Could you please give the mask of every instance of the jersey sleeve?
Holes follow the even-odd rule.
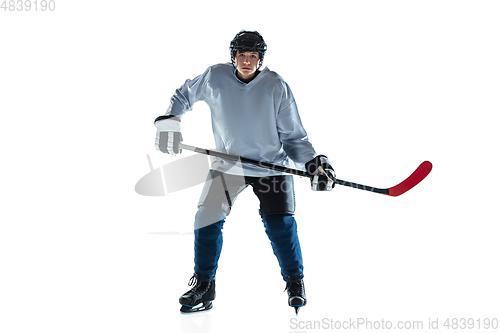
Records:
[[[173,115],[180,116],[186,112],[192,110],[194,104],[199,101],[205,100],[207,96],[208,82],[212,68],[210,66],[203,74],[199,75],[193,79],[186,80],[184,84],[176,90],[170,100],[170,104],[166,112],[166,115]]]
[[[277,117],[277,127],[284,151],[295,163],[299,164],[298,167],[302,167],[316,156],[316,153],[308,138],[307,133],[302,124],[294,97],[289,87],[285,82],[283,85],[284,89],[282,93],[281,100]]]

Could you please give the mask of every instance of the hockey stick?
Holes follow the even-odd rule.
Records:
[[[389,188],[378,188],[342,180],[337,178],[335,182],[340,185],[377,193],[395,197],[404,193],[411,189],[423,180],[432,170],[432,164],[428,161],[424,161],[419,166],[411,175],[399,184]],[[180,143],[179,148],[199,153],[222,158],[230,161],[247,163],[268,169],[287,173],[310,178],[310,174],[304,171],[285,167],[264,162],[260,162],[246,158],[238,156],[201,148],[191,146]]]

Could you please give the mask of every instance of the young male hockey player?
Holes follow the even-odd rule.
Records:
[[[187,80],[173,95],[166,115],[156,118],[155,123],[157,130],[156,146],[158,150],[174,155],[182,152],[178,145],[182,140],[180,123],[182,114],[193,109],[193,104],[204,100],[210,108],[214,138],[217,149],[251,159],[289,167],[290,158],[299,168],[305,168],[311,176],[312,190],[331,190],[335,183],[334,172],[326,156],[316,154],[301,123],[295,101],[289,86],[278,74],[266,68],[260,70],[267,47],[261,35],[255,31],[240,31],[230,43],[231,63],[220,64],[209,67],[204,73],[191,80]],[[187,313],[211,309],[215,296],[215,275],[222,246],[222,227],[238,194],[250,185],[260,202],[260,215],[281,269],[281,274],[286,283],[289,305],[295,308],[296,313],[306,302],[303,279],[303,262],[294,214],[295,206],[293,183],[293,176],[251,165],[230,163],[219,159],[213,163],[202,193],[195,218],[194,273],[188,284],[193,288],[180,297],[181,312]]]

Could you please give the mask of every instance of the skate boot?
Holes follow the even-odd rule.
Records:
[[[289,280],[287,283],[286,288],[288,295],[288,302],[289,306],[294,307],[296,314],[297,315],[301,307],[306,305],[307,302],[305,292],[304,284],[302,279],[298,280]]]
[[[185,293],[179,298],[179,302],[182,306],[180,310],[182,314],[186,314],[210,310],[212,307],[212,302],[215,298],[215,278],[208,282],[202,282],[198,280],[198,275],[195,273],[189,281],[188,285],[193,287]]]

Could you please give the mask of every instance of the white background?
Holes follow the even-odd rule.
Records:
[[[374,321],[422,320],[426,326],[429,319],[500,317],[498,178],[499,168],[498,145],[500,8],[497,1],[226,1],[56,1],[55,12],[0,11],[1,205],[0,248],[0,332],[312,332],[290,326],[293,310],[288,307],[279,268],[257,213],[258,201],[249,190],[240,196],[224,230],[225,241],[217,278],[217,297],[212,311],[198,316],[180,316],[178,298],[186,289],[193,265],[192,235],[174,235],[177,231],[189,229],[195,215],[200,186],[165,197],[140,196],[133,190],[137,181],[151,170],[145,155],[149,154],[155,168],[175,160],[154,150],[154,118],[164,113],[175,89],[213,64],[229,61],[229,42],[240,29],[260,31],[269,46],[264,65],[279,73],[291,85],[305,126],[317,151],[329,156],[339,178],[373,186],[389,187],[406,178],[423,160],[430,160],[435,168],[421,184],[398,199],[339,186],[329,193],[312,193],[307,180],[296,178],[297,219],[304,258],[308,304],[297,317],[303,323],[330,318],[337,320],[364,318]],[[183,123],[185,143],[213,148],[208,108],[199,104]]]

